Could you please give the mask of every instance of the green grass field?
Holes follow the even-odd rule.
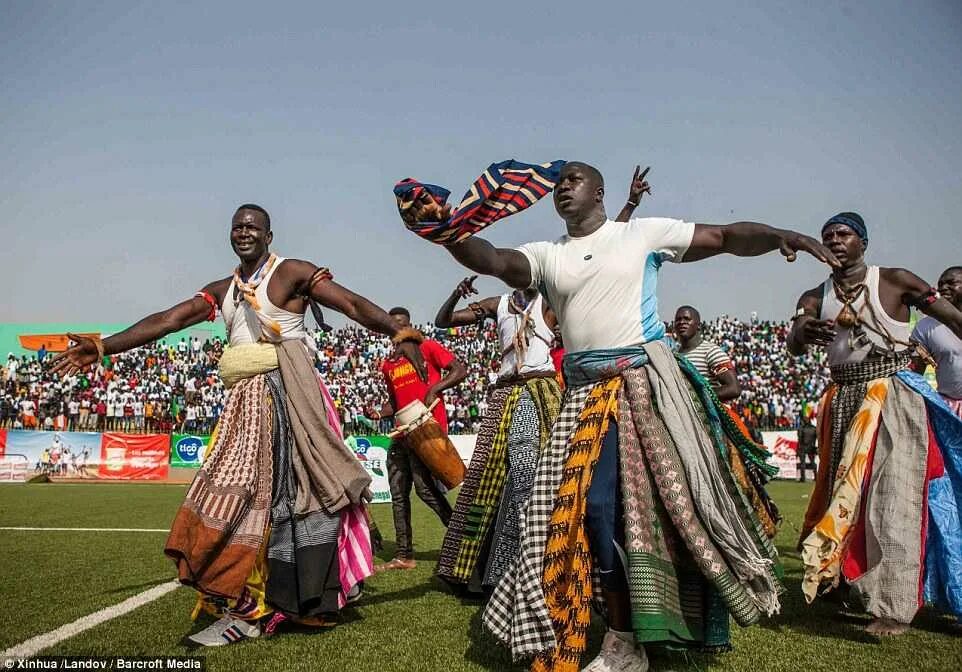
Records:
[[[325,631],[285,631],[276,636],[216,649],[193,650],[184,645],[184,636],[203,626],[188,620],[195,594],[182,587],[136,610],[57,644],[42,653],[69,655],[161,655],[190,653],[205,657],[210,671],[237,669],[372,671],[413,671],[524,670],[525,666],[512,666],[504,651],[481,629],[479,603],[453,597],[432,574],[443,532],[437,519],[417,501],[413,520],[419,567],[411,572],[394,572],[373,577],[359,606],[345,611],[337,628]],[[172,564],[162,555],[164,533],[28,531],[0,531],[0,602],[3,612],[0,651],[172,579]],[[655,651],[652,670],[687,669],[806,672],[856,670],[959,670],[962,666],[962,640],[951,619],[924,610],[907,636],[878,642],[862,632],[867,616],[838,613],[834,605],[822,602],[806,607],[800,592],[800,562],[794,548],[797,532],[787,523],[777,541],[785,568],[788,591],[780,615],[760,627],[733,630],[735,651],[714,658]],[[36,484],[0,486],[0,527],[166,528],[184,494],[185,486],[155,485]],[[796,483],[776,483],[770,488],[787,520],[797,525],[804,511],[808,488]],[[389,505],[375,505],[373,514],[386,537],[394,538]],[[601,624],[597,625],[589,655],[593,655],[600,643]],[[389,542],[379,558],[390,559],[394,544]]]

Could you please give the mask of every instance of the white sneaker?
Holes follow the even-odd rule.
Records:
[[[227,615],[203,630],[188,637],[189,640],[203,646],[222,646],[241,641],[245,639],[260,637],[261,629],[257,623],[250,623],[241,619],[237,619]]]
[[[608,630],[605,635],[599,655],[584,668],[581,672],[647,672],[649,665],[644,649],[636,646],[633,642],[626,641],[613,632]]]

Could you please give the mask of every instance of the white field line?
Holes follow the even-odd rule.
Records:
[[[122,602],[95,612],[47,633],[33,637],[0,653],[0,659],[11,659],[31,657],[41,651],[112,619],[122,616],[171,592],[180,586],[179,581],[169,581],[126,599]]]
[[[0,531],[56,531],[79,532],[142,532],[159,533],[161,532],[168,533],[170,528],[92,528],[76,527],[72,528],[64,527],[0,527]]]

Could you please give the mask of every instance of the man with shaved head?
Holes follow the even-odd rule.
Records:
[[[288,620],[315,626],[332,624],[332,613],[359,596],[361,581],[372,572],[372,557],[364,506],[370,497],[370,478],[344,443],[332,399],[314,369],[314,341],[303,325],[306,309],[315,302],[336,310],[369,329],[393,337],[400,354],[409,358],[423,377],[423,363],[411,329],[403,329],[381,308],[335,282],[330,272],[307,261],[282,258],[269,250],[273,235],[269,213],[257,204],[244,204],[235,211],[230,224],[229,242],[240,262],[231,276],[209,283],[193,297],[143,319],[127,329],[102,340],[70,334],[75,344],[57,358],[51,371],[64,375],[75,373],[111,355],[135,348],[223,313],[230,346],[219,361],[220,376],[231,394],[212,436],[208,454],[172,524],[164,552],[175,561],[180,581],[199,591],[198,608],[221,618],[189,638],[202,646],[221,646],[257,636]]]
[[[565,401],[538,464],[521,539],[521,554],[499,583],[484,613],[484,624],[519,657],[536,655],[533,670],[576,671],[585,650],[593,598],[605,601],[608,629],[599,655],[585,670],[639,672],[647,670],[646,646],[658,644],[720,650],[729,646],[728,613],[744,626],[778,611],[781,587],[775,575],[775,552],[751,509],[738,494],[735,479],[723,457],[727,441],[739,441],[710,389],[685,360],[677,360],[665,343],[665,329],[657,310],[657,274],[663,262],[691,262],[724,253],[753,257],[778,249],[791,261],[802,250],[825,262],[835,262],[830,252],[808,236],[751,222],[714,226],[663,218],[634,219],[622,224],[608,219],[604,208],[604,180],[596,167],[572,161],[559,170],[552,197],[567,232],[555,241],[526,244],[517,249],[498,248],[474,235],[445,245],[455,259],[474,272],[495,276],[516,289],[538,288],[558,315],[566,350],[563,367],[566,384]],[[420,222],[430,216],[430,205],[413,204],[406,216]],[[593,577],[600,582],[601,592],[593,592]]]

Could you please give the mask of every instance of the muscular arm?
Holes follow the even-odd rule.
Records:
[[[200,323],[206,320],[210,313],[211,307],[204,299],[195,296],[172,307],[144,318],[128,328],[103,340],[105,355],[116,354],[154,341],[167,335]],[[213,296],[220,306],[230,283],[230,278],[208,284],[203,291]]]
[[[195,296],[168,309],[148,316],[126,329],[103,340],[103,353],[107,355],[120,353],[156,340],[171,333],[184,329],[206,320],[210,313],[211,307],[204,299]],[[99,354],[94,340],[73,334],[67,334],[75,344],[52,360],[51,372],[60,375],[68,375],[96,362]],[[218,305],[221,305],[230,282],[229,278],[208,284],[203,290],[213,296]]]
[[[530,265],[526,256],[517,250],[497,247],[475,235],[461,242],[445,247],[460,264],[477,273],[497,277],[512,288],[525,289],[531,285],[532,279]]]
[[[901,303],[907,306],[912,306],[917,298],[925,293],[931,288],[929,284],[913,273],[905,269],[881,269],[885,279],[893,284],[899,293]],[[944,298],[940,297],[932,303],[919,309],[926,315],[932,317],[948,327],[958,338],[962,339],[962,313],[950,302]]]
[[[438,311],[434,323],[436,327],[443,328],[464,326],[477,323],[481,321],[472,309],[463,309],[454,311],[454,307],[462,296],[456,289]],[[496,318],[499,297],[488,297],[478,302],[484,313],[483,318]]]
[[[759,256],[778,249],[790,261],[794,261],[798,251],[805,251],[824,263],[838,266],[838,261],[830,251],[815,239],[793,231],[778,229],[757,222],[737,222],[727,225],[718,225],[696,224],[692,241],[682,260],[684,262],[696,261],[725,253],[743,257]]]

